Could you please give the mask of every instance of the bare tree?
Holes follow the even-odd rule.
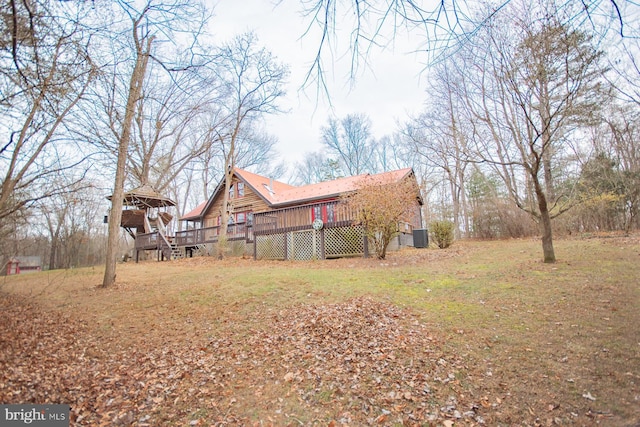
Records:
[[[326,63],[333,63],[336,57],[348,56],[351,62],[350,78],[356,78],[360,68],[367,65],[369,57],[375,49],[384,49],[392,46],[399,32],[419,34],[421,42],[414,47],[416,51],[423,50],[426,62],[433,64],[450,55],[471,40],[479,32],[492,24],[493,19],[502,15],[514,0],[501,0],[487,7],[483,1],[454,0],[425,3],[412,0],[355,0],[340,2],[329,0],[302,0],[302,12],[309,23],[304,35],[317,38],[317,48],[313,54],[312,64],[307,73],[304,86],[315,85],[318,92],[328,93],[326,81]],[[558,4],[565,19],[562,25],[583,26],[588,30],[604,33],[613,28],[624,39],[630,32],[628,23],[634,20],[633,9],[636,5],[631,2],[621,2],[617,0],[572,0]],[[340,50],[339,45],[345,46]]]
[[[0,128],[0,229],[4,219],[24,208],[31,207],[37,201],[66,192],[75,187],[61,187],[56,185],[58,176],[82,165],[84,158],[67,133],[68,119],[84,96],[95,74],[95,68],[87,52],[89,38],[85,36],[83,27],[79,23],[83,8],[60,8],[55,2],[22,0],[3,5],[3,13],[0,19],[0,88],[0,111],[3,117]]]
[[[596,108],[596,95],[602,72],[599,63],[602,54],[594,48],[588,35],[562,24],[545,11],[526,9],[517,9],[516,27],[522,36],[517,39],[515,33],[501,34],[494,28],[484,40],[488,49],[484,50],[477,43],[473,66],[479,71],[473,89],[467,89],[466,101],[475,123],[475,155],[483,162],[493,165],[503,180],[515,203],[534,217],[540,224],[545,262],[555,262],[551,219],[565,211],[570,205],[564,203],[567,195],[558,193],[554,179],[553,164],[558,162],[569,132],[589,117]],[[517,188],[523,185],[528,191],[523,195]],[[476,90],[474,97],[469,90]]]
[[[102,211],[103,196],[93,187],[82,183],[80,190],[59,195],[39,202],[38,211],[42,220],[38,220],[47,231],[48,249],[48,268],[52,269],[94,265],[99,262],[103,262],[102,252],[100,248],[104,247],[105,236],[100,211]],[[73,182],[73,176],[68,176],[65,180]]]
[[[282,162],[277,157],[276,145],[278,141],[276,137],[267,133],[262,127],[261,123],[257,121],[245,121],[246,130],[236,138],[235,148],[236,150],[235,167],[259,171],[262,175],[266,175],[276,178],[282,176],[286,168]],[[193,203],[209,198],[212,190],[224,176],[226,153],[226,145],[216,140],[218,133],[224,129],[227,122],[217,122],[213,119],[206,126],[201,127],[207,129],[206,133],[213,141],[208,150],[192,160],[188,172],[194,174],[192,183],[195,192],[200,195]]]
[[[638,109],[628,105],[622,106],[613,106],[608,112],[605,123],[610,132],[610,141],[607,145],[612,149],[611,155],[622,177],[620,182],[624,200],[625,222],[625,228],[628,232],[632,227],[640,227],[640,149],[638,145],[640,134],[639,122],[640,116]]]
[[[630,102],[640,107],[640,60],[639,56],[640,48],[640,30],[637,25],[626,27],[626,33],[630,36],[620,39],[617,34],[608,34],[603,39],[603,45],[605,45],[608,52],[608,63],[611,71],[607,76],[608,81],[616,92],[616,97],[624,102]],[[633,8],[637,9],[638,5],[631,2],[624,2],[622,5],[625,13],[630,13]]]
[[[198,120],[209,103],[216,101],[209,96],[209,90],[199,77],[189,72],[182,72],[177,75],[168,75],[159,64],[152,64],[141,95],[137,103],[134,124],[135,131],[131,139],[131,145],[128,161],[132,179],[136,185],[149,184],[162,193],[183,169],[194,160],[210,149],[212,141],[209,133],[200,131]]]
[[[372,164],[373,168],[371,172],[382,172],[400,169],[412,165],[407,160],[405,150],[403,147],[404,142],[401,133],[395,133],[391,135],[385,135],[374,142]]]
[[[108,232],[108,240],[105,270],[102,287],[108,287],[114,285],[116,278],[116,264],[118,256],[117,252],[123,201],[125,177],[125,169],[128,150],[135,113],[135,105],[141,95],[142,88],[151,52],[154,36],[147,33],[141,26],[143,20],[149,9],[145,8],[140,14],[132,18],[132,35],[135,42],[135,65],[131,73],[128,93],[122,127],[118,137],[116,170],[112,198],[112,204],[109,217]]]
[[[225,249],[228,221],[230,212],[229,193],[233,171],[239,159],[241,142],[251,140],[252,136],[251,130],[263,115],[276,113],[280,111],[277,103],[280,97],[284,95],[284,84],[289,74],[287,67],[279,63],[273,55],[265,49],[258,48],[256,34],[249,33],[235,37],[229,44],[220,49],[217,58],[217,77],[223,91],[223,101],[221,107],[223,111],[221,124],[210,129],[215,135],[214,140],[223,154],[225,187],[224,191],[219,244],[219,254],[221,257]],[[251,144],[243,144],[249,151]]]
[[[452,64],[447,60],[435,66],[433,75],[428,93],[431,95],[427,110],[408,124],[405,129],[405,134],[420,160],[430,167],[437,168],[442,171],[447,182],[452,203],[452,215],[456,237],[460,237],[461,232],[468,235],[470,228],[468,208],[466,198],[467,169],[470,164],[468,157],[468,142],[472,135],[473,131],[464,119],[464,111],[463,101],[456,92],[459,81],[454,81],[457,75],[450,70]]]
[[[299,185],[306,185],[339,178],[344,176],[341,171],[340,165],[337,160],[329,158],[322,152],[311,152],[306,153],[302,161],[297,163],[294,169],[293,182]]]
[[[182,39],[176,34],[184,30],[190,41],[196,41],[207,16],[200,4],[183,0],[174,0],[170,2],[158,2],[150,0],[138,8],[128,2],[122,1],[117,3],[121,12],[127,17],[128,29],[122,33],[133,48],[132,60],[129,69],[125,72],[128,77],[128,86],[124,88],[119,87],[117,77],[110,80],[113,84],[107,87],[107,93],[112,94],[111,101],[106,104],[106,117],[111,136],[117,142],[113,146],[117,154],[111,212],[109,216],[109,231],[106,266],[102,286],[107,287],[115,283],[118,252],[118,244],[122,211],[124,188],[127,159],[135,121],[151,61],[155,62],[168,72],[182,71],[194,66],[195,42],[188,44],[189,55],[172,55],[173,58],[186,59],[187,63],[177,64],[162,58],[162,54],[172,53],[156,45],[156,41],[162,41],[166,37],[175,44]],[[125,104],[118,104],[118,93],[124,93]],[[124,70],[121,64],[115,64],[114,69],[120,73]],[[118,38],[113,33],[112,42]]]
[[[341,167],[345,175],[349,176],[353,176],[361,174],[365,172],[373,172],[375,168],[373,164],[375,143],[371,135],[370,127],[371,127],[370,119],[365,114],[350,114],[339,120],[334,118],[330,118],[327,125],[322,127],[321,134],[322,141],[329,150],[330,157],[334,157],[338,159]]]

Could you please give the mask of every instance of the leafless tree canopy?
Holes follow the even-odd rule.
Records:
[[[374,162],[374,154],[375,144],[370,131],[371,125],[371,121],[366,115],[360,114],[350,114],[339,120],[334,118],[329,119],[328,125],[323,127],[321,135],[323,144],[327,147],[329,156],[338,160],[339,165],[345,176],[353,176],[368,172],[373,172],[375,167]]]
[[[640,151],[638,147],[640,92],[638,3],[618,0],[525,0],[419,2],[411,0],[293,0],[309,26],[303,37],[317,41],[304,85],[326,91],[327,64],[345,57],[350,58],[350,78],[357,78],[377,50],[392,48],[398,38],[410,34],[414,50],[422,54],[427,84],[425,111],[411,119],[401,132],[374,139],[369,117],[352,112],[328,122],[321,131],[325,149],[302,160],[293,177],[300,183],[413,166],[425,198],[424,218],[452,220],[460,236],[492,237],[530,235],[539,231],[546,238],[545,259],[552,260],[551,218],[554,230],[626,229],[640,227]],[[179,200],[180,213],[209,196],[215,184],[234,166],[259,169],[276,177],[284,168],[275,157],[276,136],[267,134],[264,117],[279,112],[288,70],[249,31],[223,43],[206,34],[211,13],[203,1],[118,0],[114,1],[0,0],[0,238],[9,240],[3,251],[25,248],[18,241],[49,242],[49,266],[69,266],[81,262],[70,255],[81,236],[104,236],[102,196],[114,194],[109,226],[111,239],[105,283],[115,279],[115,258],[120,255],[118,201],[125,188],[147,183]]]
[[[441,213],[444,218],[453,219],[461,233],[481,236],[531,234],[530,224],[535,221],[543,238],[544,260],[554,262],[551,218],[559,218],[571,208],[577,212],[587,196],[579,181],[586,176],[580,171],[597,148],[587,145],[589,131],[600,139],[607,132],[600,130],[609,117],[618,115],[601,108],[615,104],[616,88],[607,83],[611,69],[605,65],[603,48],[611,39],[612,34],[604,35],[595,31],[594,26],[579,22],[566,6],[559,7],[553,2],[530,3],[512,0],[469,39],[432,67],[427,110],[406,127],[405,136],[421,160],[441,172],[442,183],[434,185],[443,192],[436,197],[452,208]],[[626,193],[627,206],[633,206],[634,196]],[[618,191],[609,201],[624,196]],[[522,212],[513,211],[516,205]],[[531,219],[522,216],[525,211]]]
[[[281,63],[267,50],[259,46],[255,33],[246,33],[236,37],[217,51],[214,77],[219,84],[219,103],[215,115],[219,120],[217,124],[211,123],[209,130],[213,143],[222,155],[225,187],[222,212],[219,249],[223,247],[227,229],[229,213],[228,198],[233,169],[243,162],[249,165],[251,156],[249,152],[257,136],[263,136],[256,131],[263,116],[280,112],[279,101],[284,94],[284,85],[289,75],[288,67]],[[273,140],[265,139],[266,144],[261,144],[256,147],[269,147]],[[254,154],[259,156],[265,151],[258,149]],[[220,249],[219,256],[224,253]]]
[[[450,55],[475,36],[478,31],[490,24],[493,18],[500,15],[513,0],[502,0],[492,1],[448,0],[433,2],[420,2],[412,0],[353,0],[341,2],[333,0],[301,0],[303,14],[308,24],[305,35],[317,41],[317,49],[303,86],[315,86],[318,91],[327,94],[326,74],[329,64],[346,53],[351,59],[351,77],[355,78],[361,68],[365,68],[372,51],[393,46],[396,35],[405,32],[419,35],[420,41],[414,48],[425,53],[425,65],[432,65]],[[629,21],[634,22],[625,9],[635,6],[634,2],[614,0],[574,0],[561,4],[568,23],[591,26],[596,32],[604,33],[613,30],[623,37],[636,36]]]
[[[84,95],[95,74],[95,69],[88,55],[88,40],[84,38],[83,29],[72,12],[57,10],[55,2],[34,3],[25,1],[12,1],[3,5],[0,26],[0,107],[3,118],[0,127],[0,220],[37,201],[66,191],[53,185],[58,175],[72,173],[79,177],[85,175],[77,169],[83,161],[83,156],[68,155],[77,152],[65,134],[66,121]]]

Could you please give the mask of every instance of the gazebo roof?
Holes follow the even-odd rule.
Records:
[[[177,204],[170,199],[161,195],[152,186],[145,184],[141,186],[124,193],[123,203],[128,206],[134,206],[140,208],[154,208],[161,207],[174,206]],[[111,200],[113,196],[108,196],[107,199]]]

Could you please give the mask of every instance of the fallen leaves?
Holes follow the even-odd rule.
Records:
[[[308,420],[326,420],[343,425],[355,423],[383,424],[401,422],[412,426],[446,417],[464,403],[449,403],[444,409],[437,402],[437,395],[460,387],[453,372],[463,376],[464,366],[457,356],[443,353],[439,342],[425,326],[397,307],[365,298],[356,298],[341,304],[325,305],[302,305],[270,316],[268,324],[239,338],[233,329],[211,338],[207,343],[168,342],[162,347],[142,336],[135,346],[122,346],[118,340],[96,337],[89,325],[58,312],[46,312],[28,300],[2,295],[0,317],[5,330],[0,339],[0,360],[5,368],[0,373],[0,402],[28,402],[69,403],[72,407],[71,419],[74,425],[153,425],[183,423],[191,425],[228,424],[245,424],[248,420],[237,404],[250,396],[258,399],[280,388],[282,397],[261,405],[272,408],[273,416],[292,417],[289,407],[306,408]],[[473,403],[466,403],[466,409],[473,407]]]
[[[160,327],[145,324],[125,325],[108,333],[72,312],[46,311],[31,300],[0,293],[0,402],[69,403],[72,407],[72,425],[110,426],[127,425],[148,426],[171,425],[217,426],[228,425],[405,425],[470,426],[502,424],[549,425],[574,422],[612,417],[609,412],[595,412],[606,398],[598,388],[584,383],[585,371],[576,370],[569,379],[545,374],[537,379],[529,372],[525,375],[514,367],[529,359],[569,366],[575,355],[565,360],[566,351],[548,354],[548,361],[535,345],[521,346],[519,356],[508,346],[496,344],[486,348],[486,337],[478,336],[478,348],[484,349],[474,357],[470,344],[477,334],[471,325],[451,328],[448,335],[421,321],[408,310],[364,296],[333,304],[301,303],[295,306],[273,310],[266,306],[256,305],[246,314],[237,308],[221,319],[188,311],[171,311],[173,317]],[[544,386],[558,380],[572,389],[580,385],[571,405],[555,396],[546,396]],[[514,398],[514,377],[526,384],[527,392]],[[625,372],[625,380],[636,381],[635,373]],[[509,365],[512,356],[523,358]],[[488,359],[496,354],[503,359]]]
[[[89,326],[79,321],[56,312],[44,312],[37,306],[25,300],[4,295],[0,299],[0,320],[4,329],[0,339],[0,362],[7,368],[0,370],[0,403],[66,403],[71,405],[71,421],[77,425],[128,425],[139,422],[143,424],[150,420],[153,413],[175,394],[178,381],[190,369],[183,359],[165,350],[150,351],[136,348],[118,348],[117,342],[107,346],[92,335]]]
[[[464,363],[458,356],[444,353],[439,342],[424,325],[396,306],[375,301],[369,298],[354,298],[344,303],[320,305],[302,305],[273,315],[268,327],[248,337],[243,358],[236,357],[238,366],[269,367],[267,378],[254,378],[248,387],[262,389],[269,381],[282,382],[288,387],[288,394],[297,397],[297,404],[311,410],[321,407],[326,415],[343,424],[349,424],[351,420],[358,420],[356,424],[404,423],[410,425],[434,421],[449,415],[434,401],[439,391],[448,393],[460,386],[456,374],[464,377]],[[456,403],[461,409],[469,420],[474,420],[475,412],[469,410],[475,406],[472,402]],[[209,344],[218,351],[226,348],[226,338],[218,338]]]

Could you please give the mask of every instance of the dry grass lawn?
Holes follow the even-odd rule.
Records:
[[[640,234],[628,236],[584,236],[556,241],[557,264],[542,264],[539,240],[457,242],[448,250],[414,249],[389,254],[388,260],[350,259],[309,262],[280,262],[231,259],[196,258],[162,263],[151,261],[118,265],[117,286],[99,290],[103,270],[97,267],[0,278],[0,403],[70,403],[73,425],[202,426],[216,425],[419,426],[511,425],[640,426]]]

